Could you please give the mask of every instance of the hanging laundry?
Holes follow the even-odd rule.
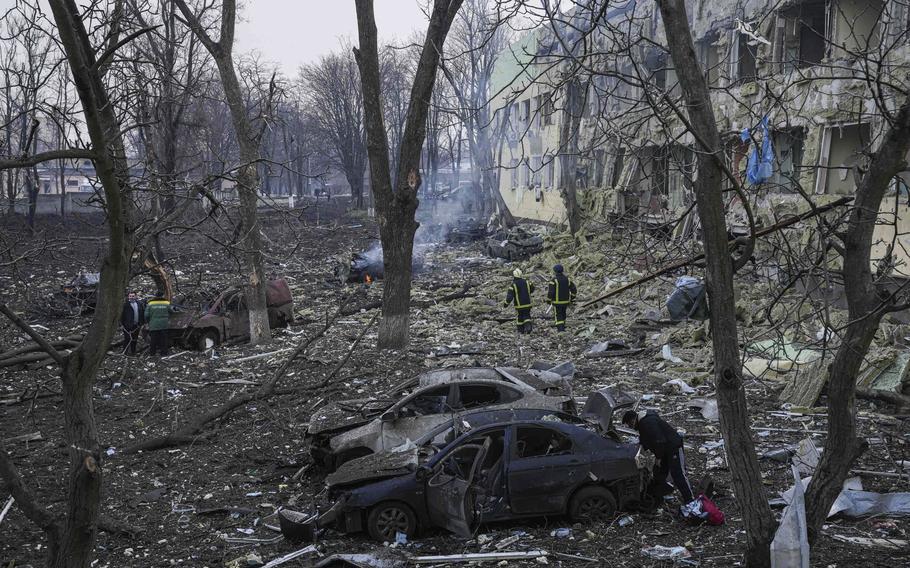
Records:
[[[761,184],[772,177],[774,166],[773,167],[774,155],[770,133],[768,127],[768,117],[763,117],[761,124],[761,134],[762,138],[760,147],[754,146],[749,158],[747,166],[747,179],[751,185]],[[745,129],[741,136],[744,140],[749,137],[748,129]]]

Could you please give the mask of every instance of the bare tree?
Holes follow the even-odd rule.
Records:
[[[309,121],[315,128],[312,134],[328,142],[331,164],[343,173],[351,189],[354,205],[359,208],[364,207],[364,180],[367,158],[363,116],[363,105],[356,62],[349,46],[342,46],[342,52],[322,57],[316,64],[303,65],[300,69],[302,104]]]
[[[220,35],[217,41],[213,39],[203,24],[200,15],[191,10],[184,0],[174,0],[189,27],[213,58],[219,73],[227,105],[230,111],[234,131],[239,149],[239,159],[237,185],[240,203],[240,219],[237,227],[238,243],[243,261],[244,287],[250,318],[250,341],[254,344],[271,339],[266,300],[266,284],[263,266],[263,245],[257,212],[259,184],[258,168],[262,131],[255,128],[249,115],[232,56],[236,15],[236,0],[222,0],[220,14]]]
[[[429,104],[443,44],[462,0],[434,0],[428,28],[413,82],[397,163],[397,181],[394,186],[389,161],[389,139],[383,119],[380,62],[372,0],[356,0],[359,38],[359,46],[354,52],[360,70],[372,190],[375,198],[385,265],[382,317],[379,329],[379,348],[402,348],[408,344],[410,294],[414,237],[418,225],[414,217],[418,205],[417,192],[420,186],[419,161],[424,138]]]
[[[0,451],[0,475],[25,516],[44,530],[48,539],[48,566],[87,568],[91,562],[99,519],[102,482],[102,453],[99,446],[92,396],[96,375],[110,343],[120,311],[122,294],[128,274],[134,224],[134,211],[130,196],[129,173],[119,120],[103,80],[104,72],[120,45],[132,37],[121,38],[122,4],[116,4],[104,31],[108,41],[102,44],[102,53],[96,53],[84,24],[83,15],[72,0],[51,0],[50,5],[59,39],[69,65],[81,104],[85,124],[91,143],[91,149],[54,150],[0,162],[0,170],[31,167],[41,162],[63,158],[93,160],[102,187],[109,238],[109,247],[102,266],[96,310],[82,343],[73,353],[64,356],[47,343],[30,327],[3,305],[3,312],[39,342],[61,368],[66,444],[70,464],[66,485],[67,489],[66,512],[62,521],[48,511],[30,491],[5,451]]]
[[[514,218],[505,204],[499,191],[499,179],[501,169],[498,165],[497,146],[494,141],[503,137],[508,121],[508,107],[500,112],[499,119],[494,121],[491,110],[491,80],[498,58],[508,44],[507,26],[499,24],[489,0],[469,0],[460,12],[453,25],[449,58],[443,64],[443,70],[458,103],[455,112],[465,127],[472,167],[472,179],[484,197],[484,215],[494,211],[503,225],[510,226],[515,224]]]

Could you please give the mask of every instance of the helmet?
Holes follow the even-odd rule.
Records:
[[[561,264],[557,264],[553,267],[553,271],[556,273],[563,273],[563,267]]]
[[[523,274],[521,270],[519,268],[515,268],[512,273],[513,277],[517,278],[521,278]]]

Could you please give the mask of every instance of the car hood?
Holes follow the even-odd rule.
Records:
[[[411,444],[399,451],[392,450],[373,454],[351,460],[343,464],[333,473],[326,477],[325,482],[330,489],[362,484],[402,475],[412,471],[418,464],[420,460],[420,450]]]
[[[327,433],[352,429],[367,423],[392,406],[393,402],[366,398],[364,399],[351,399],[329,403],[313,412],[311,416],[307,434],[312,436]]]

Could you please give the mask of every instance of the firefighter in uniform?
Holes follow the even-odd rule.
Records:
[[[568,305],[574,302],[577,292],[575,284],[568,279],[564,274],[563,266],[558,264],[553,267],[554,277],[549,284],[547,298],[547,302],[553,305],[555,313],[555,323],[557,331],[561,332],[565,331],[566,315]]]
[[[524,278],[521,270],[516,268],[513,272],[513,279],[507,293],[505,307],[513,303],[517,313],[516,319],[517,329],[519,333],[531,333],[532,329],[531,312],[532,303],[531,300],[531,295],[534,290],[534,285]]]

